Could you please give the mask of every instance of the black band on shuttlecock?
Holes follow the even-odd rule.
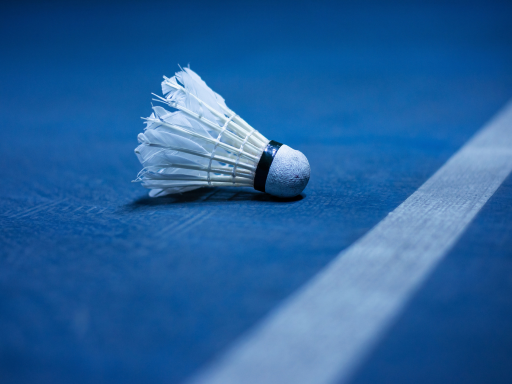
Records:
[[[266,182],[270,168],[275,156],[282,145],[281,143],[271,140],[266,147],[262,154],[255,173],[254,184],[254,188],[259,191],[265,192],[265,188]]]

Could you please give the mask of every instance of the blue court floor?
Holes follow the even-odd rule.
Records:
[[[183,383],[223,353],[338,256],[408,198],[512,98],[512,4],[508,2],[135,2],[18,2],[0,5],[0,165],[0,383]],[[349,383],[512,383],[512,180],[509,176],[485,205],[351,377]],[[151,113],[151,92],[161,94],[160,79],[179,70],[178,65],[189,66],[226,99],[226,104],[264,135],[304,152],[311,164],[311,182],[299,198],[284,202],[249,188],[217,188],[154,199],[134,179],[141,167],[133,152],[145,117]]]

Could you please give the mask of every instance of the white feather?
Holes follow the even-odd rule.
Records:
[[[186,68],[170,78],[165,77],[162,86],[163,97],[157,96],[156,101],[162,102],[175,111],[170,111],[160,106],[153,106],[153,112],[146,120],[145,132],[138,135],[139,146],[134,151],[144,167],[135,181],[140,181],[144,187],[151,189],[150,196],[154,197],[187,191],[202,187],[213,186],[252,186],[254,181],[254,173],[263,150],[269,141],[228,108],[223,98],[208,87],[204,81],[192,70]]]

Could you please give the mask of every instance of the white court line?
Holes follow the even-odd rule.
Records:
[[[457,241],[467,226],[512,170],[512,101],[410,197],[368,233],[337,257],[331,263],[231,348],[189,382],[195,384],[322,384],[347,382],[410,298],[436,265]]]

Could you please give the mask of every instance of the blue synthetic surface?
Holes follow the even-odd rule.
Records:
[[[0,90],[1,138],[0,377],[0,383],[179,383],[223,350],[409,196],[512,96],[512,6],[507,3],[384,3],[219,3],[184,2],[3,4],[0,13]],[[478,216],[461,241],[434,273],[353,380],[360,382],[510,382],[512,358],[511,212],[509,179]],[[189,65],[226,99],[228,105],[268,137],[303,151],[309,158],[313,176],[302,197],[285,203],[249,189],[220,189],[199,191],[175,197],[152,199],[133,180],[140,167],[133,153],[137,134],[143,127],[140,117],[150,114],[151,92],[159,93],[160,77],[177,71],[177,64]]]

